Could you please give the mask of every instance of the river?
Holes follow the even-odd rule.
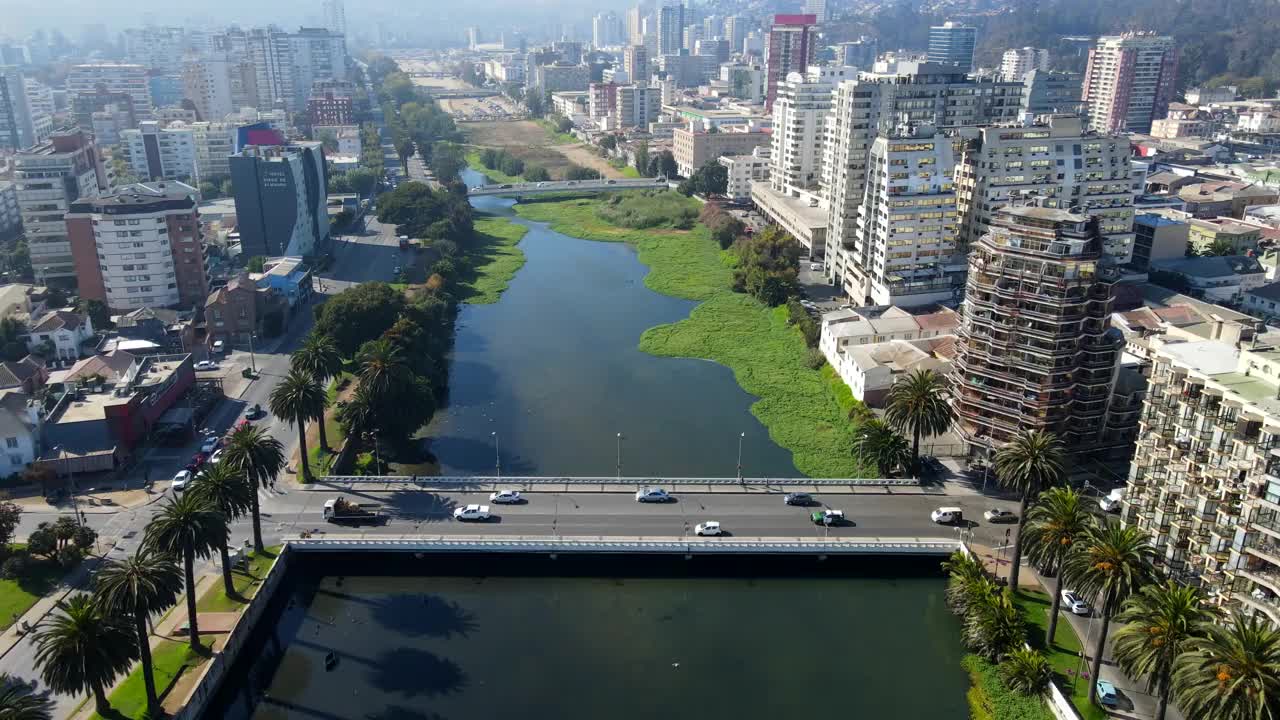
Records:
[[[502,473],[513,475],[614,476],[621,456],[621,475],[655,477],[734,477],[741,433],[743,474],[754,477],[799,477],[789,452],[775,444],[749,409],[755,398],[739,388],[730,369],[708,361],[650,356],[636,347],[645,329],[685,318],[697,303],[655,293],[642,283],[647,270],[630,245],[579,240],[515,216],[512,199],[484,197],[472,201],[477,210],[513,218],[530,229],[520,245],[528,260],[496,305],[464,305],[458,319],[448,401],[428,430],[443,474],[491,474],[495,469],[495,443],[500,453]],[[469,186],[482,182],[480,174],[467,170],[463,175]]]

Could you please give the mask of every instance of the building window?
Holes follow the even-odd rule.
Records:
[[[9,455],[9,460],[12,465],[17,466],[23,465],[23,458],[19,455],[13,455]]]
[[[9,448],[14,449],[18,447],[18,437],[6,437],[6,447]]]

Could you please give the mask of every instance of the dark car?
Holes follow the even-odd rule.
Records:
[[[804,506],[809,505],[813,501],[811,496],[807,493],[799,492],[793,492],[791,493],[787,493],[784,497],[784,501],[785,505]]]
[[[266,415],[265,411],[260,404],[254,404],[246,413],[246,418],[250,420],[256,420]]]

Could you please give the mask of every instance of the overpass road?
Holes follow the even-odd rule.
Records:
[[[595,192],[618,191],[641,189],[665,189],[669,187],[667,179],[647,178],[635,179],[549,181],[534,183],[510,183],[475,186],[468,189],[468,196],[500,195],[505,196],[523,196],[565,192]]]

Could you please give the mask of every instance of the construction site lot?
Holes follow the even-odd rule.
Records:
[[[489,97],[479,98],[444,98],[437,100],[442,110],[450,114],[458,122],[466,122],[504,120],[520,117],[524,114],[510,99],[499,95]]]
[[[537,166],[545,168],[553,179],[562,179],[567,169],[573,164],[598,170],[607,178],[623,178],[624,174],[611,166],[591,148],[580,143],[554,145],[546,130],[531,120],[470,122],[459,127],[466,135],[468,144],[480,149],[488,148],[501,149],[522,160],[528,166]]]

